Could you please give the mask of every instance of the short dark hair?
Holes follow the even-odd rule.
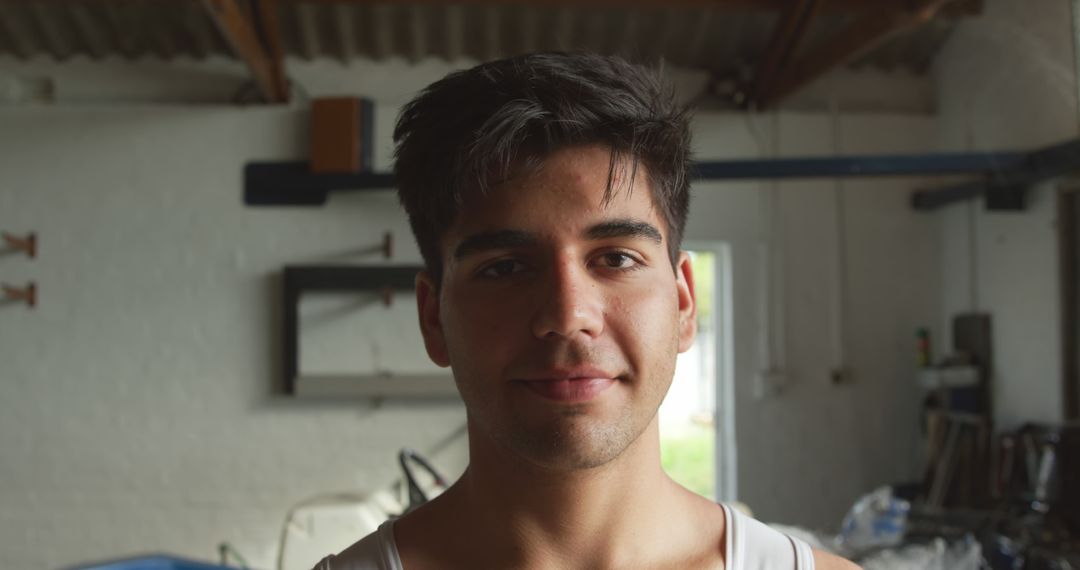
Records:
[[[673,92],[658,71],[637,65],[618,57],[584,53],[538,53],[494,61],[451,74],[427,87],[400,112],[395,129],[395,174],[399,195],[429,272],[439,284],[443,271],[440,243],[467,200],[486,191],[525,168],[535,167],[553,152],[568,146],[595,144],[607,145],[612,152],[607,188],[609,199],[616,170],[628,162],[633,176],[639,163],[645,165],[653,190],[653,200],[662,213],[668,230],[669,252],[673,266],[678,256],[689,203],[690,135],[688,109],[677,104]]]

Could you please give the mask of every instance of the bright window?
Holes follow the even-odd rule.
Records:
[[[697,304],[697,334],[693,347],[679,356],[672,385],[659,411],[661,442],[661,455],[663,467],[674,480],[700,495],[716,500],[717,473],[716,469],[717,431],[716,416],[717,388],[722,376],[718,374],[718,351],[720,337],[717,324],[721,322],[718,279],[721,275],[716,251],[690,251],[694,275]]]

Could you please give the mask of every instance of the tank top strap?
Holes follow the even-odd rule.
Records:
[[[796,570],[814,570],[814,565],[813,550],[805,541],[788,536],[794,546],[796,554]]]
[[[720,503],[725,519],[725,536],[723,548],[726,570],[814,570],[812,549],[805,542],[778,531],[740,512],[736,508]]]

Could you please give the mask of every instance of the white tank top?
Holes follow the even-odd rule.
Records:
[[[811,547],[803,541],[780,532],[728,506],[721,504],[725,518],[726,528],[724,550],[725,570],[814,570],[814,562]],[[393,519],[384,523],[373,533],[362,539],[337,555],[326,556],[312,570],[403,570],[393,533]]]

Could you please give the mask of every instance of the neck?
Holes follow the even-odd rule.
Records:
[[[655,417],[645,431],[618,457],[605,465],[582,470],[552,470],[536,466],[470,429],[470,466],[453,490],[463,510],[485,536],[492,537],[491,544],[507,545],[506,554],[520,560],[572,560],[578,563],[592,559],[599,566],[621,566],[619,559],[632,557],[636,546],[644,546],[643,537],[655,536],[655,521],[664,519],[668,510],[677,507],[683,491],[667,477],[660,465],[658,424]]]

